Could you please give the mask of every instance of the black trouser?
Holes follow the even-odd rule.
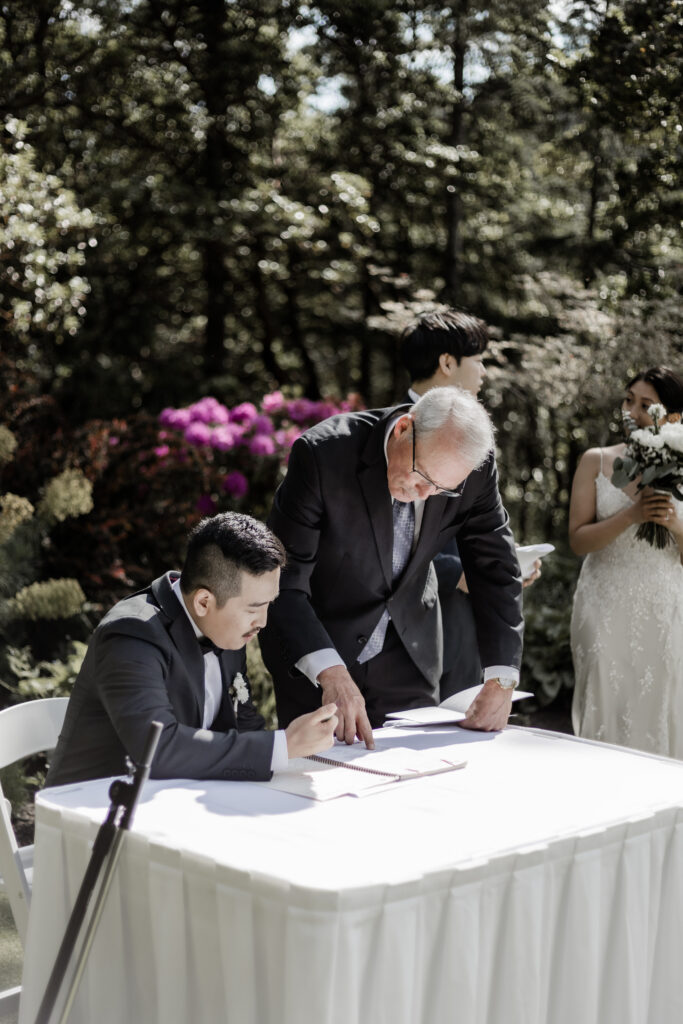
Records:
[[[444,653],[443,658],[443,672],[440,682],[440,701],[457,692],[480,683],[482,670],[480,662],[474,616],[469,595],[458,589],[449,590],[439,587],[439,598],[442,612]]]
[[[389,622],[383,648],[375,657],[362,664],[356,662],[347,668],[366,700],[366,709],[373,729],[382,726],[388,712],[438,704],[438,690],[424,678],[408,654],[391,622]],[[280,680],[275,689],[279,727],[284,728],[296,717],[320,707],[322,702],[322,691],[303,676]]]

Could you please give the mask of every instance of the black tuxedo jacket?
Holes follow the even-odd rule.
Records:
[[[274,735],[263,728],[265,722],[249,702],[239,706],[236,719],[228,689],[238,671],[246,678],[246,656],[244,651],[226,651],[220,656],[224,696],[211,730],[202,728],[204,701],[204,658],[187,615],[170,587],[177,573],[168,573],[140,592],[117,603],[95,630],[69,702],[64,724],[45,784],[53,785],[124,774],[126,754],[134,761],[141,759],[150,723],[155,719],[164,726],[150,774],[156,778],[269,779]]]
[[[289,561],[282,574],[280,594],[271,609],[268,625],[262,634],[264,657],[277,685],[283,673],[294,674],[296,662],[304,655],[326,647],[334,647],[348,666],[356,660],[386,606],[408,654],[424,677],[436,687],[442,669],[442,625],[432,558],[456,535],[477,622],[478,639],[484,664],[519,666],[522,646],[521,578],[507,516],[500,499],[494,455],[466,479],[460,497],[431,496],[426,500],[418,543],[402,576],[393,584],[391,565],[393,536],[392,503],[388,487],[384,442],[388,420],[406,406],[339,415],[308,430],[293,446],[286,477],[277,492],[268,524],[286,546]]]

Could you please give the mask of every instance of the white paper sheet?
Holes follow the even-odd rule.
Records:
[[[457,723],[466,717],[466,712],[482,688],[482,684],[468,688],[449,697],[438,706],[426,707],[391,713],[387,717],[391,719],[393,724],[404,726],[435,725],[441,725]],[[512,695],[513,702],[532,696],[532,693],[515,689]]]
[[[533,571],[533,565],[536,560],[542,558],[546,555],[555,550],[554,545],[547,543],[521,546],[516,544],[516,552],[519,561],[523,579],[526,579]]]

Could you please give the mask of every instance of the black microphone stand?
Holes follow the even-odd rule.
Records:
[[[135,766],[130,783],[118,778],[109,788],[110,805],[109,812],[96,837],[90,860],[83,879],[34,1024],[49,1024],[90,900],[101,871],[102,879],[93,907],[59,1020],[59,1024],[65,1024],[72,1006],[102,912],[120,853],[124,833],[130,829],[141,789],[148,777],[162,728],[160,723],[152,722],[149,728],[142,760]]]

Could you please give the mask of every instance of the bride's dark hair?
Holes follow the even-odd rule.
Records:
[[[665,366],[658,366],[646,370],[633,377],[626,386],[627,391],[634,384],[641,381],[650,385],[656,392],[661,403],[666,409],[668,413],[683,413],[683,378],[672,369]]]

